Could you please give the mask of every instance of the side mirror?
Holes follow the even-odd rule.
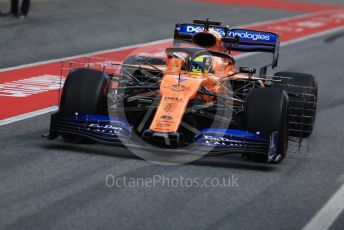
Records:
[[[255,74],[256,72],[256,68],[248,67],[240,67],[239,70],[239,72],[244,73],[251,74]]]

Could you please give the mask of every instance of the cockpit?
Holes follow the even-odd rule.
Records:
[[[182,47],[174,47],[166,49],[167,59],[168,59],[167,68],[168,72],[178,73],[182,71],[193,73],[197,73],[202,74],[206,73],[209,74],[214,74],[220,77],[233,68],[235,63],[234,59],[228,54],[216,51],[208,50],[200,48]]]

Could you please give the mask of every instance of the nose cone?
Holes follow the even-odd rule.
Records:
[[[158,132],[148,129],[143,132],[142,137],[144,139],[152,144],[159,146],[172,147],[172,148],[176,147],[180,147],[183,142],[183,136],[181,133],[177,132]]]

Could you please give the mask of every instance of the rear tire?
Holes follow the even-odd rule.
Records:
[[[285,91],[279,89],[267,88],[254,88],[249,94],[246,103],[246,127],[248,131],[254,133],[259,132],[265,136],[269,136],[273,133],[277,131],[279,132],[277,147],[277,151],[281,156],[278,161],[279,162],[284,159],[287,153],[288,145],[288,97]],[[251,159],[255,161],[267,161],[267,155],[265,156],[260,155],[244,154],[244,157]]]
[[[277,82],[273,84],[273,88],[278,88],[284,90],[288,93],[289,97],[289,115],[290,113],[289,121],[290,135],[295,137],[306,138],[310,136],[313,132],[316,114],[318,91],[318,87],[317,82],[314,76],[309,74],[298,73],[290,72],[279,72],[274,75],[283,77],[281,82]]]

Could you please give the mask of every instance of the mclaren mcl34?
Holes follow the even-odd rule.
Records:
[[[165,50],[166,56],[161,58],[138,55],[130,55],[121,63],[111,62],[111,68],[104,67],[100,68],[90,62],[79,68],[70,68],[62,90],[58,113],[52,114],[49,138],[53,139],[61,136],[65,141],[72,142],[86,140],[111,145],[118,145],[145,150],[152,148],[186,155],[205,150],[207,155],[230,154],[241,154],[245,159],[268,162],[280,162],[286,157],[289,138],[307,139],[312,133],[315,121],[317,100],[317,82],[314,76],[305,73],[285,72],[278,72],[273,75],[267,75],[268,69],[277,67],[279,54],[279,35],[271,32],[231,28],[210,20],[194,20],[194,23],[176,24],[173,45]],[[231,51],[248,52],[262,52],[271,53],[272,62],[259,70],[249,67],[237,67],[234,59],[231,55]]]

